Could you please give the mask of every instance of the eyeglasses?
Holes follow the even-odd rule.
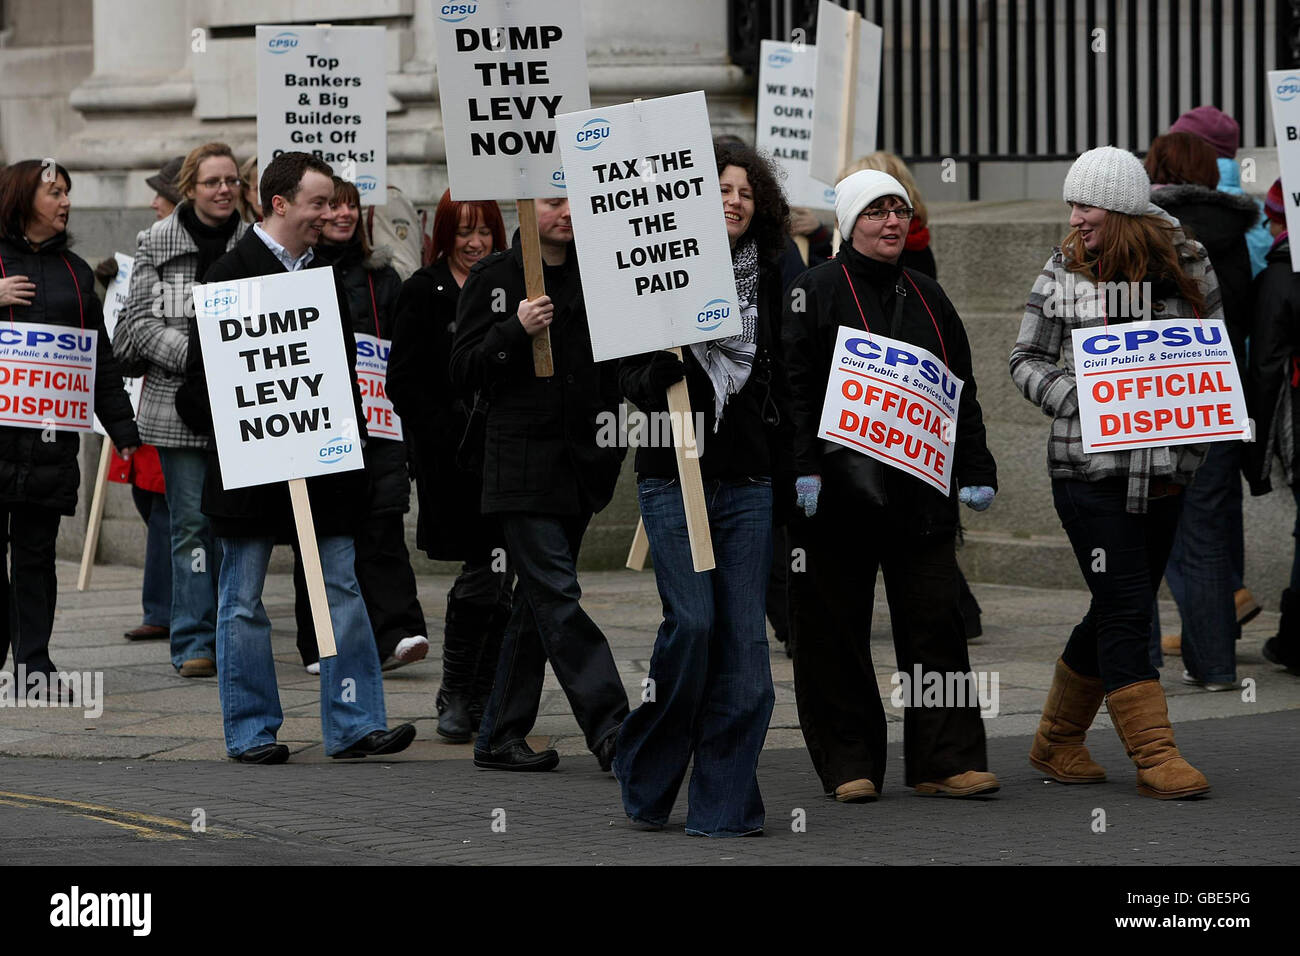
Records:
[[[897,216],[900,221],[910,220],[914,216],[915,210],[910,207],[901,207],[897,208],[870,208],[863,210],[862,215],[873,221],[881,221],[885,220],[892,214]]]
[[[239,188],[244,185],[243,180],[236,178],[231,178],[225,179],[217,178],[213,178],[202,181],[198,181],[197,185],[208,190],[214,191],[220,188],[223,184],[232,191]]]

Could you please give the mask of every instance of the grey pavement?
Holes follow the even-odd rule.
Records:
[[[291,579],[271,574],[266,589],[291,762],[282,767],[244,767],[225,760],[216,681],[181,679],[170,666],[165,642],[129,643],[121,634],[139,622],[139,570],[122,566],[96,567],[90,591],[76,592],[74,564],[59,564],[61,593],[51,654],[61,670],[102,672],[105,696],[100,717],[70,708],[0,710],[0,862],[48,862],[49,838],[76,849],[79,862],[544,862],[1209,863],[1295,863],[1289,820],[1295,815],[1300,766],[1294,745],[1300,723],[1300,680],[1262,661],[1258,647],[1278,626],[1274,609],[1247,626],[1237,648],[1242,691],[1213,694],[1181,684],[1181,659],[1171,656],[1163,673],[1179,743],[1215,787],[1210,799],[1166,804],[1136,796],[1132,769],[1102,711],[1089,743],[1112,777],[1106,785],[1071,788],[1042,782],[1024,760],[1060,647],[1088,604],[1086,591],[974,584],[984,609],[984,637],[971,645],[972,667],[997,681],[996,712],[987,715],[990,763],[1004,787],[992,800],[962,802],[919,797],[901,785],[901,711],[890,702],[893,659],[882,587],[878,587],[872,642],[892,743],[885,798],[870,806],[840,806],[822,796],[799,733],[790,662],[774,642],[772,668],[778,696],[760,772],[767,808],[767,837],[757,840],[707,841],[683,837],[684,792],[668,831],[651,835],[626,829],[614,780],[598,771],[555,680],[548,672],[534,746],[555,745],[564,757],[556,774],[522,775],[477,771],[469,764],[470,747],[444,744],[434,733],[442,619],[448,576],[418,578],[433,642],[429,659],[384,677],[390,723],[413,720],[420,736],[408,751],[385,762],[340,763],[326,759],[320,744],[318,679],[305,673],[294,648]],[[583,575],[584,605],[608,635],[630,699],[638,702],[660,613],[652,572],[615,571]],[[1178,626],[1172,604],[1161,607],[1167,630]],[[1106,831],[1094,833],[1099,810],[1104,811]],[[200,808],[207,832],[191,829]]]

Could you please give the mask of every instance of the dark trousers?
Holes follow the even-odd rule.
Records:
[[[766,617],[773,627],[776,640],[789,648],[793,648],[795,616],[792,609],[792,594],[790,586],[790,570],[793,557],[787,527],[779,526],[772,529],[773,543],[771,565],[767,582],[766,601]]]
[[[886,766],[886,719],[870,647],[874,587],[878,568],[884,575],[898,670],[912,678],[918,664],[923,673],[969,674],[970,665],[958,604],[959,591],[954,533],[919,536],[887,511],[871,510],[870,527],[860,512],[845,511],[832,494],[823,494],[820,510],[811,520],[796,515],[790,527],[794,543],[805,548],[807,570],[790,574],[796,598],[797,636],[793,659],[797,704],[801,727],[812,760],[826,793],[851,780],[868,778],[881,790]],[[956,701],[942,701],[940,706],[906,706],[903,713],[905,782],[909,786],[987,767],[984,730],[977,700],[966,699],[959,707]]]
[[[142,593],[143,625],[170,627],[172,591],[172,569],[170,515],[165,495],[132,486],[131,491],[135,507],[147,526],[147,530]]]
[[[406,637],[427,636],[427,626],[417,594],[417,586],[405,540],[402,514],[370,515],[360,528],[354,540],[356,553],[355,570],[374,635],[378,656],[381,663],[394,653],[398,644]],[[305,665],[318,660],[319,655],[301,558],[295,540],[294,549],[295,618],[298,626],[297,645]]]
[[[1150,499],[1146,515],[1126,512],[1127,478],[1119,477],[1090,482],[1055,478],[1052,485],[1055,506],[1093,598],[1087,613],[1073,631],[1061,656],[1065,663],[1080,675],[1101,678],[1107,692],[1159,676],[1149,654],[1153,601],[1162,578],[1176,532],[1183,502],[1181,494]]]
[[[5,604],[0,610],[0,667],[4,664],[12,644],[15,672],[19,665],[25,665],[27,672],[53,673],[56,669],[49,655],[49,644],[53,625],[57,596],[57,580],[55,562],[55,545],[61,516],[58,512],[30,504],[0,505],[0,599]],[[7,553],[9,558],[7,570],[2,556]]]
[[[504,636],[494,684],[480,726],[476,750],[490,752],[524,739],[535,724],[540,704],[545,665],[549,661],[591,749],[617,729],[629,711],[627,697],[606,638],[580,605],[581,592],[576,575],[576,559],[591,515],[561,516],[506,512],[500,518],[511,562],[518,576],[511,617]]]

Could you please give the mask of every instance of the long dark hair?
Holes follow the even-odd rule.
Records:
[[[746,144],[729,137],[716,139],[714,143],[717,171],[720,175],[727,166],[736,166],[745,170],[754,195],[755,211],[745,235],[756,241],[760,258],[770,261],[778,260],[785,251],[788,229],[789,207],[777,175],[768,159]]]
[[[16,162],[0,171],[0,233],[12,240],[23,242],[26,224],[33,216],[36,193],[52,161],[31,159]],[[61,165],[52,163],[57,176],[63,176],[70,193],[72,184],[67,170]]]

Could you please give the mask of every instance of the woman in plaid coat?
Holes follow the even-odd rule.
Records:
[[[200,511],[208,438],[191,430],[176,412],[175,394],[184,379],[194,307],[190,290],[212,264],[236,244],[248,227],[241,220],[235,200],[241,188],[234,156],[226,144],[210,142],[191,151],[182,165],[176,186],[185,200],[171,214],[140,234],[127,305],[119,322],[116,346],[117,356],[143,366],[144,382],[137,418],[143,441],[157,446],[165,478],[167,503],[171,516],[172,604],[170,639],[172,663],[184,677],[215,676],[216,581],[218,560],[207,517]]]
[[[1149,202],[1150,184],[1140,159],[1125,150],[1105,146],[1084,153],[1072,167],[1063,184],[1072,230],[1048,261],[1031,292],[1010,364],[1012,378],[1027,398],[1053,419],[1047,453],[1055,506],[1092,594],[1090,610],[1074,629],[1059,660],[1030,756],[1032,766],[1061,783],[1102,783],[1106,777],[1082,742],[1103,699],[1137,772],[1139,794],[1162,799],[1196,796],[1209,790],[1205,777],[1182,758],[1176,746],[1159,677],[1147,651],[1152,608],[1179,521],[1183,492],[1204,457],[1204,446],[1180,445],[1088,453],[1084,452],[1071,335],[1073,329],[1126,321],[1134,313],[1157,319],[1186,319],[1194,331],[1202,319],[1222,319],[1219,286],[1203,246],[1187,238],[1177,221]],[[1108,294],[1135,288],[1142,288],[1138,309],[1107,316],[1108,301],[1134,305],[1126,296]]]

